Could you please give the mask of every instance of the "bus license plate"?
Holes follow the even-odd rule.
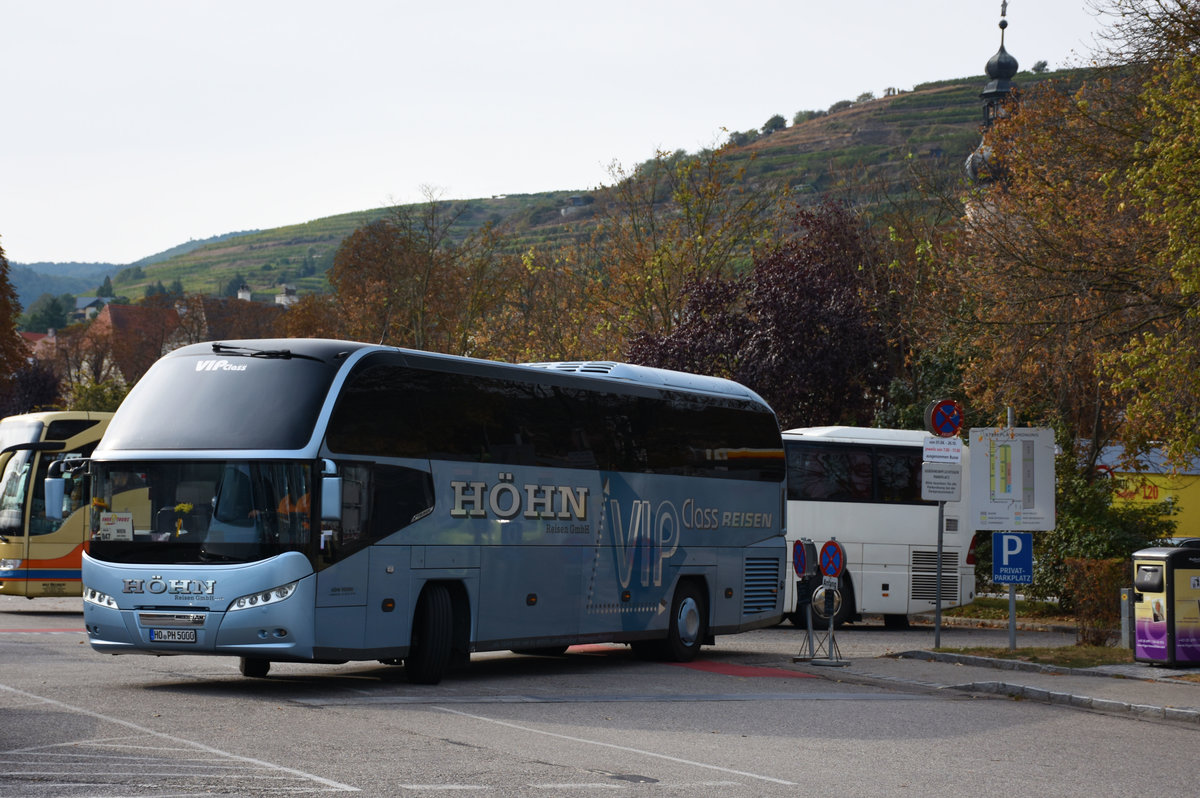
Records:
[[[194,629],[150,629],[150,641],[158,642],[193,643],[197,641],[197,631]]]

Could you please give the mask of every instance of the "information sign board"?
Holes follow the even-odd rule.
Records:
[[[926,462],[922,464],[922,500],[929,501],[951,501],[956,502],[961,500],[961,465],[952,463]]]
[[[953,463],[958,464],[962,462],[962,439],[957,437],[946,438],[926,437],[923,443],[923,462]]]
[[[1054,438],[1052,430],[1045,428],[975,428],[970,431],[970,522],[975,530],[1052,530],[1055,524],[1054,463]]]

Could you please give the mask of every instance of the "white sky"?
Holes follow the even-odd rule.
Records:
[[[756,129],[777,112],[790,121],[796,111],[934,80],[980,75],[999,43],[1000,0],[422,0],[0,0],[0,241],[10,261],[133,261],[184,242],[228,232],[293,224],[331,215],[421,200],[424,185],[448,199],[557,190],[585,190],[610,182],[609,164],[635,165],[661,149],[694,151],[723,142],[728,131]],[[1025,69],[1044,59],[1054,68],[1082,63],[1100,23],[1082,0],[1010,0],[1006,47]]]

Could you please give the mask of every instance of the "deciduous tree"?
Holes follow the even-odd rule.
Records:
[[[749,266],[754,247],[772,241],[783,190],[764,184],[748,185],[743,170],[730,162],[726,148],[689,155],[685,153],[661,153],[629,172],[614,164],[615,185],[606,191],[592,245],[592,299],[603,320],[604,330],[619,350],[623,342],[640,331],[663,336],[675,328],[688,298],[685,287],[701,285],[712,279],[726,279]]]
[[[1139,129],[1129,123],[1130,100],[1113,81],[1101,79],[1073,92],[1045,82],[1025,95],[1018,111],[994,126],[987,139],[1004,180],[978,189],[968,200],[968,213],[929,298],[962,349],[971,355],[965,366],[965,386],[974,405],[992,409],[996,419],[1007,405],[1018,409],[1021,418],[1043,422],[1060,421],[1071,442],[1085,442],[1087,463],[1118,434],[1125,397],[1114,395],[1098,370],[1104,354],[1121,348],[1131,336],[1154,322],[1164,312],[1162,275],[1148,268],[1150,253],[1161,245],[1160,235],[1112,187],[1128,172]]]
[[[501,254],[503,237],[489,225],[477,231],[456,234],[454,229],[464,209],[427,194],[427,203],[417,207],[398,207],[387,217],[367,224],[349,236],[337,251],[329,277],[342,333],[352,338],[462,355],[477,354],[476,336],[491,314],[503,304],[505,293],[513,278],[514,260]],[[315,303],[305,308],[310,320],[317,321]]]
[[[712,277],[688,286],[688,300],[679,324],[663,336],[647,331],[633,339],[627,355],[633,362],[732,378],[757,391],[775,409],[784,427],[841,423],[869,425],[887,380],[884,332],[871,313],[862,275],[872,269],[880,254],[861,221],[842,205],[829,203],[795,213],[796,235],[757,257],[749,274],[727,278]]]
[[[1195,53],[1200,41],[1200,11],[1189,3],[1162,33],[1168,42],[1183,41],[1191,45],[1170,60],[1156,64],[1141,96],[1150,131],[1135,151],[1135,164],[1125,185],[1124,197],[1131,207],[1141,209],[1142,230],[1157,233],[1146,266],[1150,287],[1157,291],[1162,312],[1153,324],[1135,332],[1122,351],[1111,353],[1104,361],[1120,395],[1126,398],[1126,441],[1134,448],[1146,448],[1158,441],[1178,464],[1200,456],[1200,185],[1200,63]]]

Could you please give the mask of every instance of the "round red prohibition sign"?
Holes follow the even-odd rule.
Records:
[[[845,564],[845,551],[841,544],[834,539],[823,544],[819,556],[821,573],[825,576],[835,578],[840,576]]]
[[[928,408],[926,416],[927,427],[931,433],[948,438],[957,435],[963,425],[964,413],[962,406],[956,400],[945,399],[932,403]]]
[[[793,564],[795,572],[798,577],[804,577],[808,569],[807,556],[803,541],[796,540],[793,545]]]

